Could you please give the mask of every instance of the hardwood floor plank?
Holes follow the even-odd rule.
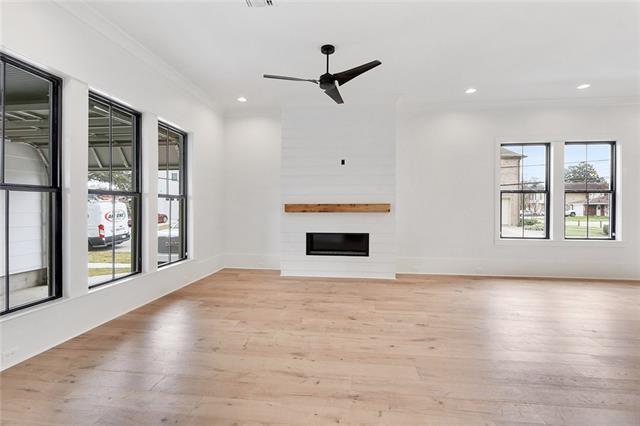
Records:
[[[277,271],[226,269],[164,297],[0,373],[1,424],[84,424],[107,425],[167,424],[196,425],[227,424],[491,424],[568,424],[640,425],[640,283],[585,280],[556,280],[405,275],[396,280],[337,279],[280,277]]]

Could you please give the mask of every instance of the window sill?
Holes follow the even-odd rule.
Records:
[[[32,314],[34,312],[40,311],[61,304],[65,301],[65,297],[58,297],[54,298],[48,299],[36,304],[29,307],[10,312],[0,316],[0,324],[15,319],[19,318],[23,316]]]
[[[620,240],[582,240],[562,239],[558,240],[554,239],[506,239],[496,238],[493,245],[500,246],[518,246],[561,247],[575,247],[622,248],[626,247],[626,241]]]
[[[88,293],[96,292],[103,289],[108,288],[122,284],[140,277],[141,275],[145,275],[141,272],[137,272],[120,278],[118,278],[112,281],[99,284],[93,286],[88,288]]]
[[[164,270],[171,267],[184,264],[186,262],[190,261],[190,259],[188,256],[184,258],[176,261],[165,263],[162,264],[157,266],[157,270]]]

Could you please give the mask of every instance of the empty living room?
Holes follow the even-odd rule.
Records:
[[[640,1],[196,0],[0,0],[0,425],[512,425],[640,425]]]

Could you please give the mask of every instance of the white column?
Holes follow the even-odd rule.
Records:
[[[62,159],[63,241],[63,296],[69,298],[84,294],[88,291],[87,210],[88,142],[88,85],[72,78],[64,78],[62,94],[62,143],[61,147]]]
[[[193,132],[188,132],[187,137],[187,151],[186,164],[187,172],[185,177],[186,179],[187,197],[185,201],[187,208],[187,216],[184,218],[187,222],[186,233],[187,231],[187,259],[196,259],[197,250],[195,243],[195,221],[195,212],[193,199],[193,192],[195,177],[195,164],[196,164],[194,152],[194,138],[195,136]],[[222,238],[225,238],[225,233],[221,233]],[[223,227],[218,228],[226,232]]]
[[[141,130],[142,188],[142,248],[143,272],[152,272],[157,270],[157,214],[158,204],[157,199],[158,137],[158,120],[156,115],[149,113],[143,113],[142,118]]]

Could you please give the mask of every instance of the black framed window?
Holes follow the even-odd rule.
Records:
[[[615,224],[616,174],[616,143],[611,141],[601,142],[565,142],[564,182],[565,188],[565,213],[564,230],[566,239],[607,240],[616,239]]]
[[[503,144],[500,148],[500,237],[507,239],[549,239],[550,161],[550,144],[531,143],[533,144]]]
[[[2,139],[0,146],[0,314],[5,314],[57,298],[62,295],[62,280],[61,257],[62,252],[61,219],[60,152],[60,93],[61,79],[4,54],[0,54],[0,131]]]
[[[157,245],[158,265],[162,266],[177,262],[187,257],[187,225],[186,221],[187,197],[187,137],[186,133],[164,123],[160,122],[158,128],[158,211],[157,215],[158,229],[158,240]]]
[[[114,101],[94,93],[90,93],[88,109],[89,130],[88,145],[88,199],[87,203],[88,233],[88,282],[90,288],[111,282],[141,272],[141,216],[140,129],[140,113]]]

